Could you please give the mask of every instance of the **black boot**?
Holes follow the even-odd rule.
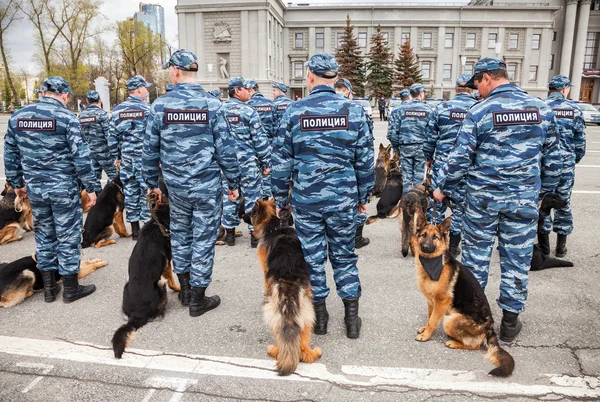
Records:
[[[91,294],[96,291],[96,286],[92,284],[90,285],[80,285],[78,281],[78,275],[72,275],[70,276],[63,276],[63,283],[64,287],[63,296],[63,302],[70,303],[85,297]]]
[[[191,299],[190,273],[185,273],[183,274],[177,274],[178,279],[180,284],[180,291],[178,297],[180,301],[183,306],[189,306]]]
[[[512,342],[520,332],[522,328],[522,324],[518,318],[519,314],[503,310],[503,315],[501,323],[500,332],[500,339],[505,342]]]
[[[259,240],[255,237],[254,232],[250,232],[251,236],[250,241],[251,248],[257,248]]]
[[[138,221],[134,222],[131,222],[132,235],[132,239],[135,240],[137,240],[139,236],[139,232],[140,228],[139,223]]]
[[[41,271],[42,278],[44,287],[44,296],[45,302],[50,303],[55,301],[61,289],[60,285],[56,281],[55,271]]]
[[[362,322],[360,317],[358,316],[359,300],[358,298],[354,299],[343,299],[345,310],[345,316],[344,320],[346,325],[347,333],[347,337],[351,339],[357,339],[359,336]]]
[[[461,235],[458,235],[450,234],[449,243],[449,253],[455,257],[459,256],[460,250]]]
[[[550,244],[549,235],[547,234],[543,234],[538,232],[538,245],[544,255],[549,255],[550,253]]]
[[[326,308],[326,303],[324,299],[321,303],[314,303],[314,308],[316,320],[313,328],[313,332],[318,335],[323,335],[327,334],[327,327],[328,323],[329,315]]]
[[[355,242],[355,248],[357,249],[361,248],[370,244],[370,240],[369,239],[362,236],[364,225],[360,225],[356,227]]]
[[[235,228],[231,229],[226,229],[226,233],[225,242],[228,246],[234,246],[235,244]]]
[[[221,301],[219,296],[215,295],[216,296],[206,297],[205,294],[206,288],[198,287],[191,287],[191,302],[189,306],[189,312],[190,316],[195,317],[199,316],[205,313],[218,307]]]
[[[567,241],[567,235],[562,235],[558,234],[557,237],[556,253],[556,257],[560,258],[565,257],[567,253],[567,249],[566,245]]]

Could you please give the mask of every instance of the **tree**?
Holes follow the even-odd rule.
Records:
[[[372,35],[370,41],[372,46],[369,52],[367,67],[368,73],[366,78],[367,82],[367,86],[370,91],[371,95],[378,98],[381,94],[386,97],[390,97],[392,93],[393,73],[392,60],[393,62],[393,54],[385,42],[381,30],[381,26],[378,25],[376,33]]]
[[[149,27],[137,20],[125,20],[127,21],[117,22],[117,41],[121,50],[123,59],[123,66],[126,72],[130,77],[139,74],[147,78],[151,75],[155,65],[159,63],[161,52],[162,41],[159,35],[153,34]]]
[[[347,79],[352,83],[354,91],[361,97],[364,96],[365,77],[366,71],[362,54],[357,39],[354,35],[354,27],[351,23],[349,15],[347,15],[346,24],[340,46],[336,50],[336,59],[340,65],[338,70],[340,76]]]
[[[406,88],[415,83],[422,83],[422,78],[421,71],[415,57],[409,40],[406,40],[399,48],[399,55],[395,62],[395,84],[400,88]]]
[[[7,107],[11,104],[13,99],[13,95],[9,84],[8,81],[5,76],[3,83],[3,100],[5,103],[6,107]]]
[[[14,84],[13,79],[10,73],[9,56],[4,46],[5,34],[6,32],[14,21],[19,19],[18,12],[20,4],[20,0],[8,0],[8,2],[4,1],[0,4],[0,52],[5,71],[5,92],[9,90],[17,103],[19,103],[19,94]],[[5,97],[9,95],[6,93]]]

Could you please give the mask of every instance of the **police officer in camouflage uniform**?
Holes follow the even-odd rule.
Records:
[[[82,135],[89,145],[92,165],[97,178],[100,182],[103,170],[107,175],[110,182],[117,177],[117,171],[114,165],[114,160],[110,155],[108,144],[109,129],[110,123],[108,113],[101,108],[101,101],[99,93],[93,90],[86,93],[86,98],[88,105],[84,111],[80,113],[79,118]]]
[[[411,98],[409,89],[405,89],[402,89],[399,93],[402,103],[410,102]]]
[[[218,89],[213,89],[215,90],[212,90],[208,93],[215,97],[219,99],[220,99],[221,93],[222,92]]]
[[[426,142],[424,144],[424,152],[427,165],[432,170],[431,185],[433,189],[437,188],[438,176],[441,168],[454,145],[460,128],[470,108],[477,102],[473,94],[474,90],[465,86],[472,76],[464,73],[457,78],[455,90],[457,95],[451,100],[442,102],[434,109],[427,126]],[[458,254],[462,228],[461,222],[462,208],[458,203],[452,206],[452,220],[450,232],[449,250],[456,258]],[[440,224],[445,216],[446,206],[437,202],[436,224]],[[456,201],[461,204],[464,197],[464,186],[459,186],[457,193]]]
[[[173,84],[169,84],[165,86],[167,87],[166,88],[165,93],[167,93],[173,90],[174,89],[174,85]]]
[[[558,134],[559,130],[552,109],[542,101],[529,95],[525,91],[509,82],[505,63],[499,58],[484,58],[474,66],[474,75],[466,85],[478,89],[484,100],[471,107],[461,127],[455,146],[449,155],[438,176],[438,186],[433,195],[440,203],[445,195],[456,196],[462,181],[466,181],[465,208],[463,218],[463,238],[462,263],[473,272],[484,290],[487,283],[490,260],[496,235],[498,237],[501,271],[500,297],[497,301],[503,312],[499,338],[506,342],[514,340],[522,326],[517,316],[524,310],[527,297],[528,277],[537,228],[538,202],[544,194],[556,190],[562,167]]]
[[[262,177],[270,173],[271,155],[271,147],[257,112],[251,107],[244,103],[250,98],[250,92],[244,87],[245,82],[242,77],[237,77],[230,80],[228,85],[229,101],[223,104],[223,110],[226,116],[229,132],[235,141],[236,152],[241,174],[241,191],[243,195],[244,211],[251,211],[256,201],[260,199]],[[240,205],[240,199],[233,201],[225,200],[224,205],[222,224],[226,230],[225,242],[229,246],[235,245],[235,229],[240,223],[239,213]],[[251,236],[251,247],[256,249],[258,241],[254,236],[252,224],[248,226]]]
[[[252,107],[257,111],[269,139],[270,146],[272,146],[277,130],[275,119],[275,107],[273,101],[265,97],[259,90],[258,84],[252,80],[248,80],[244,83],[250,92],[251,98],[246,103]],[[261,196],[265,199],[272,198],[271,183],[271,173],[262,177]]]
[[[145,222],[151,218],[147,207],[146,196],[147,188],[142,177],[142,154],[143,138],[150,109],[150,105],[144,101],[148,94],[147,88],[151,86],[139,74],[125,81],[129,95],[127,99],[113,109],[110,127],[109,145],[111,153],[116,160],[116,164],[120,169],[120,177],[123,184],[125,199],[125,208],[127,212],[127,221],[131,223],[132,237],[135,241],[138,237],[140,225],[139,221]]]
[[[357,212],[363,213],[374,185],[374,165],[373,144],[363,107],[336,94],[333,87],[337,78],[338,64],[334,57],[327,53],[319,53],[312,56],[306,64],[308,68],[306,82],[310,95],[290,105],[282,118],[273,156],[273,188],[278,214],[281,209],[293,209],[297,232],[310,273],[311,285],[314,297],[316,318],[314,332],[321,335],[327,332],[328,313],[324,302],[329,293],[326,283],[325,268],[328,254],[332,265],[338,294],[343,300],[345,308],[345,322],[348,338],[359,338],[361,321],[358,315],[358,300],[361,295],[357,264],[358,258],[354,251]],[[293,180],[290,206],[288,196],[290,180]]]
[[[370,244],[370,240],[363,236],[363,232],[367,217],[367,212],[359,212],[357,215],[357,223],[355,239],[355,248],[358,249]],[[348,99],[352,100],[355,93],[351,84],[350,81],[344,78],[340,78],[335,84],[336,93],[341,95]],[[374,140],[373,136],[374,124],[372,118],[365,113],[372,142]]]
[[[432,108],[423,102],[425,94],[423,84],[415,83],[410,88],[410,92],[413,99],[409,102],[402,104],[393,111],[389,119],[388,131],[387,138],[396,152],[400,151],[400,166],[403,177],[403,194],[405,194],[413,187],[421,183],[425,168],[425,159],[423,151],[423,144],[426,139],[426,129],[428,121],[432,113]]]
[[[549,87],[550,93],[545,102],[554,110],[560,130],[560,140],[563,164],[563,169],[556,193],[560,198],[568,202],[565,207],[554,209],[554,219],[549,215],[544,216],[544,226],[538,233],[539,246],[544,254],[550,254],[550,246],[549,235],[552,228],[557,234],[556,257],[563,258],[567,252],[566,244],[568,235],[573,232],[573,218],[570,203],[571,194],[574,183],[575,166],[585,155],[586,140],[585,133],[585,124],[581,110],[575,101],[566,99],[572,85],[567,76],[557,75],[550,80]]]
[[[101,190],[100,183],[93,172],[89,148],[82,136],[77,116],[66,108],[69,99],[70,87],[62,77],[53,76],[46,79],[41,87],[42,95],[38,102],[15,112],[10,118],[4,144],[4,162],[7,181],[19,197],[29,199],[34,220],[37,267],[41,272],[44,285],[44,297],[46,302],[54,302],[60,290],[55,277],[56,270],[62,275],[64,288],[63,301],[69,303],[93,293],[96,289],[95,285],[80,286],[78,280],[83,219],[82,205],[80,199],[80,182],[87,189],[89,206],[96,203],[96,193]]]
[[[196,317],[218,307],[221,299],[217,296],[206,297],[205,292],[211,281],[215,247],[222,210],[221,171],[227,180],[230,200],[237,199],[240,173],[235,153],[235,143],[229,134],[220,101],[204,91],[196,81],[198,62],[196,56],[189,50],[181,49],[173,53],[164,67],[168,69],[170,78],[175,86],[174,90],[158,98],[152,105],[144,138],[143,157],[143,170],[149,193],[157,194],[160,200],[161,193],[158,188],[159,168],[160,163],[169,198],[171,222],[170,226],[173,257],[173,270],[178,276],[181,288],[179,296],[182,304],[189,307],[189,316]]]
[[[272,85],[273,89],[273,98],[274,110],[273,114],[274,118],[274,135],[276,135],[278,131],[280,121],[283,114],[287,108],[294,101],[286,96],[288,89],[286,85],[282,83],[277,83]]]

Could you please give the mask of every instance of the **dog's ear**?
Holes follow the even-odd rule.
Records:
[[[451,221],[452,217],[450,216],[446,218],[437,226],[438,228],[444,235],[445,236],[449,233],[451,224]]]
[[[389,153],[391,151],[392,147],[391,143],[390,146],[389,144],[386,149]]]
[[[384,146],[383,143],[380,143],[379,150],[379,152],[382,152],[384,150]]]
[[[415,219],[415,226],[416,232],[418,232],[422,230],[428,223],[425,215],[423,211],[418,211],[414,219]]]

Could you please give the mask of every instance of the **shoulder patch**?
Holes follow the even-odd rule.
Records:
[[[429,116],[428,115],[427,111],[421,110],[405,110],[404,113],[404,117],[421,118],[426,118]]]
[[[79,120],[80,124],[87,124],[96,122],[96,116],[86,116],[84,117],[80,117]]]
[[[144,111],[140,110],[124,110],[126,111],[119,112],[118,116],[120,120],[131,120],[143,118],[145,117]]]
[[[240,116],[236,114],[229,114],[226,116],[229,123],[232,124],[239,124],[240,122]]]
[[[469,112],[467,112],[463,110],[450,110],[450,114],[449,116],[450,120],[452,120],[461,121],[465,119],[468,113]]]
[[[164,110],[164,123],[168,125],[169,124],[209,124],[209,114],[208,110]]]
[[[268,113],[273,111],[273,110],[272,106],[268,105],[253,105],[252,107],[259,113]]]
[[[319,116],[301,116],[300,121],[300,125],[301,131],[310,131],[333,130],[337,130],[341,129],[346,130],[349,128],[348,115],[323,115]]]
[[[555,108],[553,110],[557,118],[574,119],[575,112],[574,109],[566,108]]]
[[[494,126],[502,126],[525,125],[532,125],[541,123],[541,118],[539,110],[535,109],[536,110],[508,110],[493,112],[493,122]]]
[[[18,118],[17,121],[17,125],[16,129],[20,131],[26,131],[30,130],[39,131],[56,131],[56,120],[48,118],[47,119],[41,118]]]
[[[279,111],[285,111],[289,105],[289,104],[285,103],[287,104],[281,104],[277,106],[276,110]]]

